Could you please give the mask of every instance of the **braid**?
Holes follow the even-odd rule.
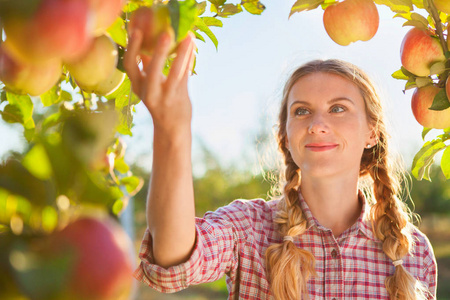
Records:
[[[374,182],[373,186],[375,202],[371,209],[371,216],[374,234],[383,242],[383,252],[393,261],[399,260],[409,254],[413,244],[412,240],[410,215],[408,213],[406,206],[398,197],[400,193],[400,183],[396,176],[389,175],[394,174],[393,167],[388,160],[387,153],[386,144],[382,136],[378,145],[373,151],[378,160],[369,166],[368,171]],[[400,264],[395,267],[394,274],[386,278],[385,285],[391,299],[407,300],[416,299],[426,299],[424,287]]]
[[[307,281],[310,275],[315,273],[314,268],[315,260],[313,255],[308,251],[298,248],[291,241],[283,241],[282,243],[269,246],[266,252],[266,263],[271,285],[272,291],[276,299],[299,299],[299,295],[304,295],[307,299]],[[293,161],[291,156],[285,148],[285,161],[286,165],[285,176],[287,180],[283,190],[283,197],[278,204],[278,208],[274,222],[278,227],[279,231],[282,236],[295,236],[303,234],[306,229],[306,222],[301,209],[298,203],[298,187],[300,183],[300,176],[298,167]]]

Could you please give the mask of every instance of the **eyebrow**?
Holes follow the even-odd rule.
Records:
[[[337,97],[332,99],[327,102],[328,104],[332,104],[336,102],[342,101],[342,100],[350,102],[353,105],[355,105],[354,101],[349,98],[345,97]],[[295,104],[311,105],[310,104],[310,103],[306,101],[296,100],[289,106],[291,107]]]

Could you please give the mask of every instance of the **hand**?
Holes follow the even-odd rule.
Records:
[[[176,132],[181,127],[190,126],[192,111],[191,103],[189,98],[187,85],[189,74],[193,64],[195,50],[194,37],[190,33],[179,45],[176,52],[176,57],[173,62],[167,78],[162,73],[169,51],[171,36],[166,32],[161,34],[157,42],[153,55],[149,56],[141,55],[142,63],[142,69],[140,69],[138,64],[139,50],[143,39],[141,31],[135,30],[130,38],[129,44],[124,59],[124,66],[130,79],[134,93],[142,100],[152,116],[155,129],[161,128],[165,131]]]

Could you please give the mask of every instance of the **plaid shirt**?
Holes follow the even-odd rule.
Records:
[[[226,273],[229,299],[272,299],[265,267],[265,251],[270,244],[282,242],[282,238],[273,224],[278,200],[266,201],[258,199],[255,200],[237,200],[213,212],[207,212],[203,218],[196,218],[197,239],[195,247],[189,260],[182,264],[165,269],[152,263],[151,237],[147,229],[140,251],[141,264],[134,274],[136,278],[158,291],[167,293],[176,292],[191,285],[218,280]],[[334,237],[331,230],[321,226],[313,216],[305,201],[300,198],[300,204],[308,223],[307,231],[294,239],[295,245],[309,251],[315,256],[316,263],[315,267],[317,274],[308,280],[308,290],[310,299],[350,299],[354,300],[381,299],[389,299],[384,283],[385,279],[395,271],[392,261],[382,252],[382,242],[374,236],[366,214],[366,204],[364,203],[361,215],[355,224],[338,237]],[[429,299],[434,299],[436,294],[437,266],[431,245],[424,234],[414,227],[413,235],[415,242],[412,253],[403,259],[403,266],[429,289]]]

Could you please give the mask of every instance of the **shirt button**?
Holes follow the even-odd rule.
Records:
[[[332,258],[336,258],[337,257],[337,253],[336,249],[333,249],[331,253]]]

